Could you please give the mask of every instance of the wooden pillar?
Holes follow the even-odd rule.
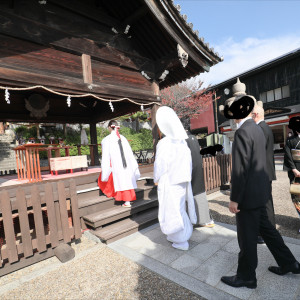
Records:
[[[283,127],[283,141],[284,147],[287,139],[287,126],[286,125],[282,125]]]
[[[155,156],[156,150],[156,146],[159,140],[158,127],[156,121],[156,113],[159,107],[157,104],[154,104],[151,111],[151,120],[152,128],[153,144],[153,148],[154,154]]]
[[[4,134],[5,132],[4,123],[0,121],[0,134]]]
[[[96,123],[90,123],[90,132],[91,144],[94,144],[94,152],[93,150],[95,165],[99,165],[99,158],[98,147],[97,136]]]
[[[159,107],[159,105],[155,104],[152,106],[151,115],[152,130],[153,142],[153,146],[154,156],[156,152],[156,146],[158,142],[159,139],[158,128],[156,121],[156,113]],[[155,81],[152,84],[153,95],[159,96],[160,94],[159,84]]]

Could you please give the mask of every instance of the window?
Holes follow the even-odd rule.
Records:
[[[263,103],[277,101],[275,100],[279,100],[290,97],[290,92],[289,85],[288,85],[281,87],[261,93],[260,95],[260,99]]]
[[[274,90],[269,90],[271,91],[267,91],[267,102],[271,102],[274,101]]]
[[[267,101],[267,93],[265,92],[263,93],[261,93],[260,96],[260,100],[264,103],[268,102]]]
[[[282,98],[285,98],[290,97],[290,92],[289,85],[285,86],[283,86],[282,89]]]
[[[274,90],[275,94],[275,100],[283,99],[282,98],[282,93],[281,88],[278,88]]]

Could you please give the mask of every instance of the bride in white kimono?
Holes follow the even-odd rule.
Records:
[[[163,106],[158,109],[156,116],[157,124],[160,130],[165,136],[157,145],[154,166],[154,182],[158,184],[159,216],[159,221],[162,232],[167,235],[168,241],[172,242],[172,247],[182,250],[188,250],[189,246],[188,241],[192,235],[193,227],[192,223],[195,224],[197,220],[194,203],[193,195],[191,185],[191,178],[192,168],[191,153],[186,143],[187,135],[176,113],[169,107]],[[188,215],[186,211],[186,201],[188,204]]]

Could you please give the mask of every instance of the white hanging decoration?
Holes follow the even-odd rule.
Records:
[[[113,113],[114,112],[114,108],[112,102],[110,100],[109,105],[111,109]]]
[[[128,34],[130,27],[130,25],[127,25],[124,32],[126,34]]]
[[[10,105],[10,94],[8,90],[9,89],[5,89],[5,99],[8,105],[9,103]]]
[[[146,72],[142,71],[141,70],[141,74],[147,79],[150,80],[151,79],[147,74]]]
[[[71,105],[71,97],[69,94],[67,98],[67,104],[69,108]]]
[[[142,104],[141,107],[141,111],[144,111],[144,108]]]
[[[94,94],[90,93],[82,94],[68,94],[56,91],[45,86],[41,85],[37,85],[26,87],[11,87],[7,88],[6,86],[1,86],[0,84],[0,90],[4,90],[3,91],[7,90],[7,96],[5,96],[6,101],[9,102],[9,91],[26,91],[38,89],[42,89],[50,93],[61,96],[66,97],[70,97],[70,104],[71,102],[71,98],[79,98],[90,97],[103,101],[109,102],[110,100],[106,99],[108,98],[103,98],[99,97]],[[126,100],[137,105],[140,105],[140,103],[126,97],[123,98],[115,99],[113,100],[116,102],[124,101]],[[146,104],[145,105],[149,106],[154,104],[158,104],[155,102],[150,102]],[[156,100],[161,101],[160,97],[158,95]]]
[[[159,78],[160,80],[164,81],[166,77],[169,73],[169,71],[168,70],[164,70],[164,71]]]
[[[110,29],[115,33],[118,34],[118,32],[114,27]]]

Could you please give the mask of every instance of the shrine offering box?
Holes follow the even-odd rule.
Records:
[[[81,155],[79,156],[71,156],[71,161],[72,169],[81,168],[88,168],[88,164],[87,157],[86,155]]]
[[[68,170],[72,169],[72,167],[71,160],[69,156],[65,157],[60,157],[50,158],[50,165],[51,171]]]

